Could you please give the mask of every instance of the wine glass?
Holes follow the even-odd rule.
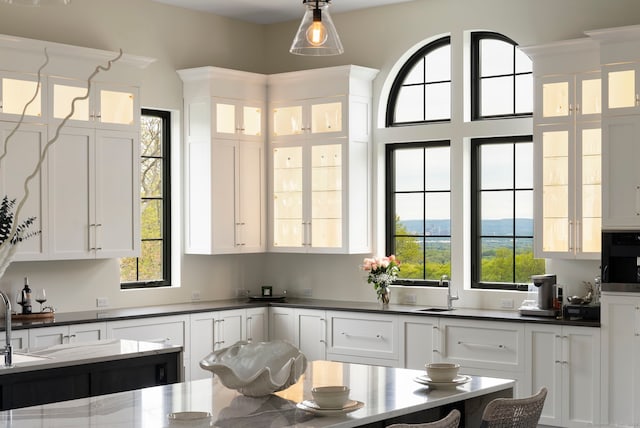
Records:
[[[43,303],[47,301],[46,292],[44,288],[40,289],[39,288],[36,294],[35,300],[40,304],[41,310],[40,312],[44,311],[43,310]]]

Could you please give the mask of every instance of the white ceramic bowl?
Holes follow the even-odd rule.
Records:
[[[350,389],[346,386],[321,386],[312,388],[311,392],[315,402],[320,408],[331,409],[342,409],[348,400]]]
[[[434,382],[449,382],[453,380],[458,374],[460,366],[459,364],[451,363],[430,363],[425,365],[428,377]]]
[[[228,388],[234,389],[247,396],[257,397],[267,395],[285,389],[297,382],[298,378],[305,372],[307,364],[306,358],[295,346],[285,341],[280,341],[249,343],[242,340],[229,347],[213,352],[199,362],[203,369],[210,371],[219,377],[222,384]]]

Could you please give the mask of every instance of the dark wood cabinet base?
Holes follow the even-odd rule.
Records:
[[[152,386],[181,382],[182,364],[182,352],[173,352],[111,361],[15,373],[0,374],[0,410],[4,410],[67,400],[130,390]]]

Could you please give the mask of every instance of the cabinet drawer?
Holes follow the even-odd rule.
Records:
[[[443,360],[459,363],[463,367],[473,367],[499,370],[520,371],[524,370],[524,326],[516,323],[469,321],[451,321],[441,321],[441,328],[443,332],[443,341],[441,349]]]
[[[327,315],[330,321],[330,336],[328,353],[369,357],[383,358],[396,360],[398,356],[398,330],[396,317],[374,316],[344,313],[336,313]]]
[[[179,317],[161,317],[155,318],[108,322],[108,337],[114,339],[125,339],[185,346],[185,332],[186,324],[185,320]]]

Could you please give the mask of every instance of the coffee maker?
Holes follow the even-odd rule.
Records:
[[[545,316],[556,316],[557,312],[557,308],[554,308],[554,300],[556,297],[556,275],[552,274],[544,274],[542,275],[533,275],[531,278],[534,286],[537,290],[537,299],[535,305],[523,305],[519,310],[522,315]]]

